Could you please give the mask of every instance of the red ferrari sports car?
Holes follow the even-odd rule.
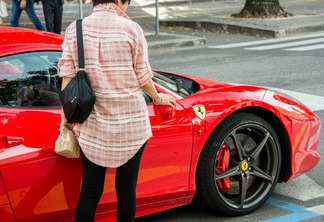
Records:
[[[140,170],[137,191],[137,217],[191,203],[195,196],[206,208],[218,213],[237,216],[250,213],[262,206],[269,197],[278,182],[287,182],[313,168],[321,159],[317,151],[320,132],[320,119],[309,109],[295,99],[263,87],[231,84],[197,77],[155,71],[154,76],[155,85],[159,91],[170,94],[176,98],[177,104],[173,110],[153,104],[149,97],[143,94],[147,103],[154,136],[150,139],[144,152]],[[62,221],[72,221],[80,189],[81,171],[80,159],[67,159],[54,153],[54,144],[59,134],[60,114],[60,103],[58,97],[61,81],[57,75],[57,64],[61,56],[62,37],[51,33],[19,28],[0,27],[0,217],[2,222],[21,221],[41,222]],[[116,199],[114,188],[114,169],[108,169],[104,191],[97,210],[96,221],[108,221],[115,217]]]

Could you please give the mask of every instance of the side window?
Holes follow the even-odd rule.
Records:
[[[59,94],[61,87],[61,80],[57,75],[58,70],[57,68],[57,64],[61,56],[61,52],[47,51],[49,52],[40,52],[26,53],[0,58],[0,106],[8,106],[12,107],[17,106],[60,106],[59,98]]]

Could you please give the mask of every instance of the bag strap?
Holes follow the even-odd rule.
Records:
[[[77,37],[78,55],[78,62],[79,70],[83,70],[85,69],[84,58],[84,50],[83,43],[82,26],[82,19],[78,19],[76,22],[77,28],[76,26],[77,32]]]

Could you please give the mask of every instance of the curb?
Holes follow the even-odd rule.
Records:
[[[268,29],[268,30],[263,27],[253,27],[243,26],[240,24],[234,24],[218,22],[192,21],[178,21],[166,20],[162,20],[161,22],[160,20],[160,25],[165,26],[182,26],[195,29],[204,29],[212,31],[227,31],[231,33],[248,33],[252,35],[268,36],[272,37],[276,37],[276,31]]]
[[[215,2],[219,0],[158,0],[159,7],[160,6],[166,6],[183,5],[188,5],[196,3],[209,2]],[[137,0],[139,1],[133,0],[141,7],[151,7],[156,5],[156,1],[154,0]]]
[[[244,24],[240,23],[230,22],[221,22],[213,21],[215,22],[207,21],[186,21],[176,20],[178,21],[172,20],[161,20],[159,25],[166,26],[182,26],[190,28],[199,29],[205,29],[213,31],[227,31],[231,33],[247,33],[252,35],[256,35],[270,37],[281,37],[294,34],[298,34],[307,32],[324,31],[324,20],[321,22],[312,23],[308,25],[301,25],[297,24],[293,27],[279,28],[270,28],[272,27],[267,28],[261,25]]]
[[[206,39],[204,38],[187,36],[174,34],[164,33],[159,33],[159,35],[168,37],[169,39],[168,40],[154,41],[148,41],[148,45],[149,51],[154,51],[167,50],[179,48],[192,47],[201,46],[206,44]],[[148,40],[151,36],[154,36],[154,34],[148,33],[145,35]]]

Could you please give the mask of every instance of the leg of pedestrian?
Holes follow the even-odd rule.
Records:
[[[26,12],[29,18],[34,25],[35,25],[36,29],[41,30],[45,30],[45,29],[41,22],[37,16],[34,8],[34,0],[26,0],[27,4],[26,2],[26,8],[24,9]]]
[[[22,10],[20,8],[20,2],[17,0],[12,0],[12,4],[11,13],[10,23],[12,27],[18,27],[19,25],[19,21]]]
[[[45,17],[46,29],[47,31],[52,32],[59,34],[61,34],[62,21],[63,11],[63,7],[64,1],[62,0],[42,0],[44,17]]]

